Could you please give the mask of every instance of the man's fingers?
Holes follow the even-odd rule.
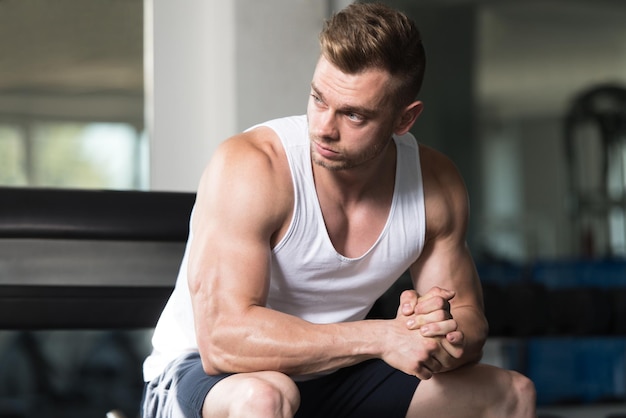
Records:
[[[400,305],[399,310],[402,315],[408,316],[413,315],[416,306],[418,302],[418,297],[417,293],[413,290],[405,290],[400,297]]]
[[[431,378],[433,374],[440,372],[445,366],[434,356],[430,356],[427,360],[420,362],[415,371],[414,375],[422,380],[427,380]]]
[[[458,324],[454,319],[448,319],[440,321],[431,321],[420,327],[419,328],[421,334],[425,337],[434,337],[439,336],[443,337],[457,330]]]
[[[454,331],[454,332],[447,334],[446,338],[441,338],[440,343],[442,350],[432,355],[442,367],[434,372],[439,372],[443,369],[448,369],[453,366],[455,361],[462,357],[464,350],[462,342],[463,341],[463,337],[462,333],[458,331]],[[450,342],[450,339],[461,342],[459,343],[454,343]]]
[[[442,309],[449,311],[450,306],[448,301],[454,297],[455,292],[438,287],[434,287],[425,294],[419,297],[415,290],[405,290],[400,297],[400,305],[398,311],[400,315],[409,316],[415,314],[425,314]]]
[[[462,345],[463,343],[464,336],[462,332],[458,331],[451,331],[453,332],[449,332],[446,336],[447,342],[448,340],[451,344],[458,345]]]
[[[426,326],[429,327],[433,324],[432,330],[430,331],[436,333],[432,335],[438,335],[442,336],[449,332],[455,330],[446,327],[441,330],[439,329],[437,324],[453,319],[449,311],[443,310],[438,310],[425,314],[407,316],[406,324],[409,329],[414,330],[421,329]]]
[[[449,300],[453,298],[455,294],[454,290],[449,290],[436,286],[427,292],[419,297],[418,302],[419,303],[433,297],[440,297],[444,299]]]
[[[455,331],[446,335],[446,338],[441,340],[441,344],[445,351],[453,358],[458,359],[462,357],[464,350],[463,340],[464,336],[460,331]]]
[[[445,299],[440,297],[432,297],[428,299],[419,303],[415,307],[415,314],[420,315],[428,314],[437,311],[441,311],[450,312],[450,306],[449,301]]]

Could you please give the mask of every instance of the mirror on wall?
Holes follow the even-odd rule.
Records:
[[[472,212],[470,221],[469,242],[477,258],[527,263],[537,259],[590,258],[626,258],[626,103],[619,96],[601,95],[593,106],[599,113],[577,111],[569,141],[577,146],[574,153],[567,153],[566,124],[578,102],[591,91],[608,87],[613,93],[626,87],[626,2],[611,0],[539,0],[517,1],[465,0],[386,0],[390,4],[404,10],[415,19],[423,35],[427,57],[427,68],[421,96],[425,106],[414,130],[419,141],[437,148],[452,158],[466,181],[470,196]],[[582,190],[593,181],[594,191]],[[572,180],[586,178],[583,184]]]
[[[0,4],[0,126],[0,186],[66,187],[130,189],[147,188],[147,139],[144,132],[143,0],[105,0],[95,1],[73,0],[2,0]]]
[[[478,142],[482,151],[483,212],[482,217],[484,247],[498,257],[521,260],[541,258],[617,258],[626,256],[626,27],[626,3],[613,1],[576,1],[485,2],[479,5],[477,13],[478,45],[476,65],[476,97],[479,108]]]

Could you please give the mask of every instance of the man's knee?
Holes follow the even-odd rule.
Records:
[[[517,413],[524,413],[528,408],[532,408],[534,410],[536,403],[536,392],[534,384],[529,378],[519,373],[510,370],[511,378],[511,384],[509,394],[509,403],[508,408],[512,414],[511,416],[517,416]]]
[[[514,379],[514,386],[519,397],[526,402],[530,403],[535,404],[536,398],[536,391],[534,383],[527,377],[517,372],[513,372],[514,374],[513,381]]]
[[[281,376],[261,377],[252,377],[248,379],[243,386],[241,403],[237,406],[247,410],[245,416],[251,417],[251,411],[261,417],[289,417],[294,415],[299,403],[299,393],[294,383],[287,376],[284,380]]]
[[[232,397],[228,408],[228,417],[286,418],[291,417],[295,414],[300,402],[299,392],[294,382],[287,376],[280,373],[268,372],[263,372],[246,375],[233,375],[231,382],[222,381],[228,385],[228,391]],[[210,404],[205,404],[205,412],[212,409]],[[207,402],[210,402],[211,397],[207,395]]]

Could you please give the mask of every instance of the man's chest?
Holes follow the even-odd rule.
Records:
[[[357,258],[369,251],[379,238],[385,227],[389,214],[389,205],[361,205],[348,210],[328,205],[321,205],[321,208],[325,226],[330,240],[338,253],[349,258]]]

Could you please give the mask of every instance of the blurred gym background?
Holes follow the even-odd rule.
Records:
[[[413,17],[423,32],[428,61],[423,91],[425,110],[413,131],[419,140],[450,155],[466,179],[472,206],[469,242],[483,281],[492,334],[483,361],[522,371],[536,382],[541,413],[565,417],[599,417],[626,413],[626,24],[626,3],[619,0],[387,0]],[[203,167],[217,143],[248,126],[272,118],[305,112],[310,79],[317,57],[317,35],[326,16],[350,2],[343,0],[236,0],[225,2],[194,0],[0,0],[0,187],[193,192]],[[142,392],[141,363],[150,348],[151,329],[0,329],[0,417],[101,417],[115,408],[134,418]],[[0,288],[22,281],[7,255],[0,257]]]

